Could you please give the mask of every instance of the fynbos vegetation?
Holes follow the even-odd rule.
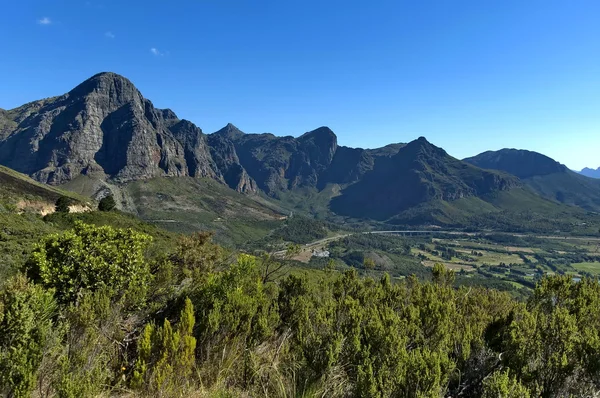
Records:
[[[568,275],[541,279],[528,302],[517,302],[506,293],[478,287],[455,287],[455,273],[438,264],[432,268],[432,282],[423,282],[412,276],[398,283],[385,274],[381,279],[360,278],[354,269],[341,273],[327,268],[318,282],[296,272],[274,279],[264,278],[261,261],[247,254],[231,258],[204,234],[183,238],[170,254],[151,255],[151,237],[137,231],[77,224],[72,231],[48,236],[35,248],[22,271],[5,283],[0,294],[0,392],[11,397],[45,396],[82,397],[99,395],[180,396],[197,394],[201,396],[332,397],[527,397],[588,396],[600,387],[600,284],[589,277],[575,283]]]

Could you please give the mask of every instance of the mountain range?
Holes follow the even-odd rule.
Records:
[[[600,211],[600,182],[573,172],[548,157],[533,152],[507,149],[462,160],[454,158],[422,137],[408,143],[396,143],[377,149],[349,148],[338,144],[336,134],[327,127],[320,127],[297,137],[268,134],[246,134],[231,124],[212,134],[206,134],[192,122],[178,118],[172,110],[155,108],[128,79],[110,72],[97,74],[63,95],[32,102],[11,110],[0,110],[0,163],[45,184],[56,185],[97,199],[110,193],[117,197],[120,207],[151,219],[166,219],[188,224],[190,230],[226,216],[253,215],[248,221],[274,220],[292,210],[343,220],[365,220],[401,224],[464,224],[466,219],[492,213],[545,210],[549,213],[571,212],[578,217],[586,211]]]

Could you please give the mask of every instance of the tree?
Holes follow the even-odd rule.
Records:
[[[283,258],[284,261],[276,261],[274,255],[275,254],[266,254],[262,257],[262,261],[261,268],[263,269],[263,273],[262,282],[265,283],[272,281],[276,276],[282,276],[276,274],[283,270],[286,265],[285,261],[291,259],[295,256],[299,254],[301,250],[299,245],[295,244],[287,246],[286,252]]]
[[[116,206],[116,203],[113,196],[109,195],[101,199],[98,205],[98,210],[103,211],[109,211],[113,210]]]
[[[66,196],[62,196],[57,199],[57,200],[55,204],[55,211],[59,213],[69,213],[70,209],[70,205],[72,204],[72,200]]]

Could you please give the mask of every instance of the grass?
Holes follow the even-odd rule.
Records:
[[[582,263],[577,263],[571,264],[571,266],[579,271],[586,272],[595,275],[600,275],[600,262],[580,262]]]
[[[242,195],[215,181],[207,179],[197,179],[184,177],[172,178],[163,177],[129,183],[122,187],[136,206],[140,217],[163,228],[176,232],[188,233],[200,230],[214,231],[216,241],[227,246],[236,246],[248,241],[261,239],[282,223],[282,215],[261,200],[254,200],[252,196]]]
[[[90,199],[83,196],[48,185],[40,183],[23,174],[17,172],[4,166],[0,166],[0,204],[13,208],[17,207],[21,208],[25,208],[29,205],[38,204],[45,204],[49,206],[53,206],[57,199],[62,196],[68,197],[76,202],[89,205]]]

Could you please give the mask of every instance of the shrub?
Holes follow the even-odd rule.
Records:
[[[151,241],[151,237],[131,230],[117,229],[107,226],[96,227],[78,222],[73,230],[62,234],[54,234],[47,237],[35,249],[26,265],[27,272],[33,280],[48,288],[55,288],[59,302],[66,303],[75,300],[79,292],[83,289],[95,291],[102,287],[108,288],[112,295],[126,296],[131,302],[140,303],[144,301],[150,276],[149,266],[144,257],[144,250]]]
[[[57,199],[57,200],[55,204],[55,211],[58,213],[69,213],[70,211],[70,205],[72,204],[72,200],[66,196],[62,196]]]
[[[51,293],[43,290],[40,286],[33,285],[22,275],[17,275],[8,282],[4,290],[0,294],[0,395],[17,398],[31,396],[31,392],[35,384],[38,367],[42,360],[46,339],[52,328],[51,318],[56,310],[56,306]]]
[[[113,210],[116,206],[116,203],[113,196],[109,195],[101,199],[98,205],[98,210],[103,211],[109,211]]]

